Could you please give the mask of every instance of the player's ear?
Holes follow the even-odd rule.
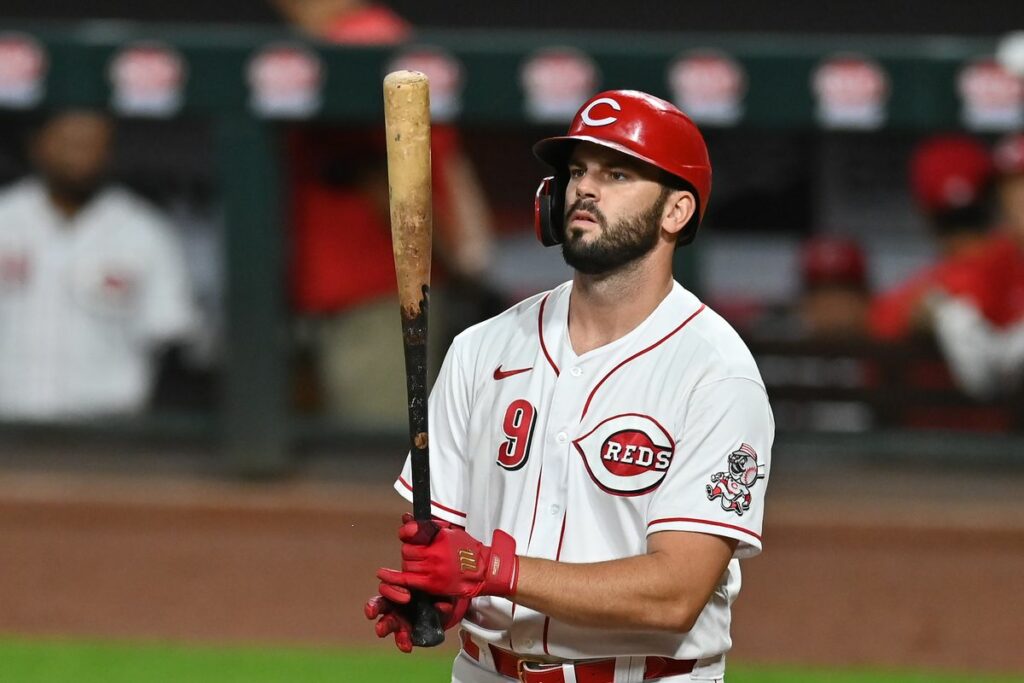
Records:
[[[687,190],[669,190],[662,214],[662,229],[671,234],[679,234],[684,230],[697,208],[696,198],[693,193]]]

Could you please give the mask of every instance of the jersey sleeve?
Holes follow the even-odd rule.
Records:
[[[759,383],[747,378],[733,377],[719,380],[697,387],[691,395],[682,432],[676,444],[676,453],[665,479],[655,492],[648,510],[647,534],[664,531],[686,531],[717,535],[738,540],[735,558],[749,557],[760,553],[763,512],[774,432],[774,423],[765,390]]]
[[[457,339],[447,354],[429,397],[428,411],[431,504],[433,516],[461,526],[466,525],[468,471],[466,453],[468,434],[470,395],[471,388],[459,352],[459,344]],[[411,503],[412,497],[411,457],[407,456],[403,469],[394,486],[398,493]]]
[[[151,237],[150,256],[143,303],[138,328],[140,336],[153,344],[183,338],[193,331],[196,320],[196,315],[190,278],[182,246],[177,240],[170,226],[162,221],[154,221]]]

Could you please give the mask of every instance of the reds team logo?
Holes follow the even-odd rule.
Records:
[[[31,108],[42,100],[44,92],[44,83],[48,64],[46,55],[41,46],[31,36],[15,33],[2,33],[0,37],[0,105],[18,109]]]
[[[446,122],[456,119],[461,112],[462,106],[463,72],[462,64],[454,57],[440,48],[429,46],[418,46],[405,51],[389,65],[388,71],[405,70],[423,72],[429,79],[430,110],[432,119],[439,122]]]
[[[144,42],[133,45],[120,52],[110,63],[109,76],[113,87],[112,104],[115,109],[125,115],[164,117],[172,116],[181,109],[186,75],[185,63],[181,56],[171,48],[159,43]]]
[[[711,477],[711,484],[706,485],[706,491],[709,501],[720,497],[723,510],[735,512],[737,516],[741,516],[749,509],[752,498],[750,489],[758,480],[765,477],[765,465],[758,462],[758,456],[752,447],[745,443],[728,456],[728,466],[726,471],[714,473]]]
[[[262,116],[287,118],[305,118],[315,113],[321,105],[321,92],[324,69],[318,57],[302,46],[289,44],[277,44],[266,47],[253,57],[248,66],[247,77],[251,92],[250,104],[254,111]]]
[[[992,58],[984,58],[968,64],[960,71],[957,81],[958,91],[962,102],[961,117],[967,127],[981,131],[993,131],[1012,130],[1024,125],[1024,80],[1011,73]]]
[[[827,128],[842,129],[872,129],[880,127],[886,119],[886,105],[890,90],[888,75],[878,63],[858,55],[839,55],[826,60],[815,71],[812,78],[812,87],[817,99],[817,115],[821,124]]]
[[[549,48],[541,51],[532,56],[521,69],[521,82],[526,98],[525,105],[527,114],[533,121],[558,123],[570,121],[578,109],[597,88],[599,73],[597,67],[588,55],[573,48]]]
[[[633,496],[645,494],[657,488],[666,476],[674,455],[674,441],[667,431],[653,418],[639,414],[623,414],[606,419],[590,432],[573,442],[594,482],[603,490],[614,495]]]
[[[742,103],[747,89],[746,74],[740,65],[727,54],[714,50],[697,50],[678,58],[670,67],[668,73],[668,83],[673,95],[673,101],[696,122],[714,125],[734,125],[743,115]]]

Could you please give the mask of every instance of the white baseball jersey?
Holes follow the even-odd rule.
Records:
[[[6,418],[37,419],[66,418],[138,411],[149,397],[154,371],[152,355],[153,344],[186,334],[192,325],[193,313],[189,282],[182,254],[168,226],[155,210],[123,189],[107,188],[69,220],[59,213],[46,195],[45,187],[35,180],[25,180],[0,193],[0,414]]]
[[[729,325],[678,284],[643,323],[619,340],[577,356],[567,337],[571,282],[527,300],[496,317],[467,330],[453,342],[431,395],[429,411],[432,502],[435,516],[466,527],[470,534],[487,542],[498,527],[515,537],[520,555],[574,563],[600,562],[644,554],[648,534],[666,531],[698,532],[737,539],[736,559],[760,552],[763,507],[774,424],[763,384],[750,353]],[[684,659],[714,659],[730,649],[730,607],[740,588],[739,564],[734,558],[692,630],[687,633],[633,631],[611,625],[598,629],[565,624],[500,597],[478,597],[463,625],[475,639],[524,655],[577,659],[635,655],[658,655]],[[411,501],[409,462],[395,488]]]

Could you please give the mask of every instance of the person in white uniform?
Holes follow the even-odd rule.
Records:
[[[598,93],[578,111],[567,136],[541,140],[533,151],[556,171],[539,189],[536,203],[538,232],[544,244],[561,244],[565,259],[575,272],[572,281],[528,299],[500,315],[463,332],[450,349],[430,399],[431,495],[437,533],[406,516],[400,530],[402,569],[380,569],[380,593],[365,606],[381,637],[394,633],[400,650],[411,650],[408,606],[412,590],[434,595],[448,629],[461,623],[462,650],[455,661],[452,680],[459,683],[496,683],[519,679],[531,683],[723,680],[730,635],[730,608],[740,589],[739,560],[759,553],[774,424],[765,388],[749,351],[729,325],[672,277],[673,251],[693,240],[710,195],[711,169],[704,140],[692,121],[670,103],[637,91]],[[395,488],[411,500],[409,462]]]
[[[31,139],[30,158],[37,174],[0,191],[0,418],[20,420],[63,420],[136,413],[148,405],[160,351],[190,333],[194,318],[192,295],[182,251],[167,221],[153,208],[127,190],[105,183],[113,136],[112,123],[100,113],[72,109],[49,117]]]

